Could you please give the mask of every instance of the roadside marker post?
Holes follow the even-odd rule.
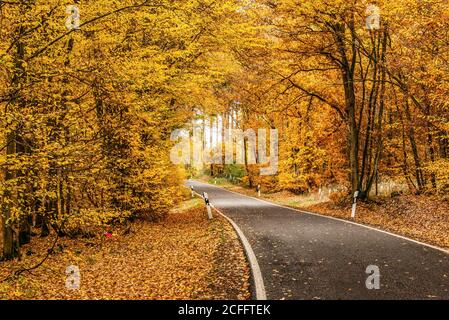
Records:
[[[192,199],[195,198],[195,194],[194,187],[193,186],[189,187],[191,188],[191,195]]]
[[[351,216],[354,220],[356,216],[357,203],[357,200],[359,195],[359,191],[356,191],[354,195],[354,200],[352,208],[352,214]]]
[[[261,197],[261,186],[262,185],[258,184],[257,189],[256,189],[258,193],[258,197]]]
[[[203,195],[206,205],[207,209],[207,213],[208,213],[209,220],[212,220],[213,218],[211,207],[210,201],[207,193],[205,192],[204,191]]]

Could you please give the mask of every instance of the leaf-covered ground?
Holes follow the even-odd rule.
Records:
[[[210,223],[199,200],[190,200],[172,212],[165,221],[158,223],[143,221],[134,222],[131,228],[113,230],[111,239],[102,235],[95,239],[60,239],[54,252],[42,266],[30,272],[24,272],[20,277],[0,283],[0,299],[249,299],[249,270],[243,250],[233,228],[222,218],[218,216]],[[50,237],[45,239],[37,239],[21,249],[23,253],[22,261],[0,262],[0,282],[15,270],[31,267],[41,261],[51,246],[54,239]],[[72,264],[80,268],[80,290],[71,291],[66,288],[66,268]]]
[[[449,202],[438,198],[424,195],[402,195],[397,197],[376,199],[376,201],[368,203],[359,202],[357,214],[356,222],[375,227],[414,239],[420,241],[438,246],[442,248],[449,249]],[[332,201],[322,202],[319,200],[317,195],[296,195],[290,192],[284,191],[272,193],[262,193],[262,198],[279,204],[348,220],[351,220],[351,204],[338,205]],[[257,193],[253,190],[223,182],[220,186],[230,190],[251,196],[257,197]]]

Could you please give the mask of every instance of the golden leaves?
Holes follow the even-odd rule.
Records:
[[[157,224],[144,221],[139,221],[133,224],[129,235],[123,235],[122,230],[116,230],[113,236],[114,240],[109,239],[103,240],[102,248],[98,246],[98,237],[94,243],[90,240],[61,240],[62,251],[56,251],[42,267],[13,281],[0,284],[0,299],[184,299],[249,299],[249,271],[243,250],[231,226],[223,219],[218,217],[211,223],[206,217],[203,207],[198,206],[198,200],[193,200],[171,213],[165,221]],[[7,273],[22,266],[30,265],[41,258],[47,248],[48,240],[41,239],[34,245],[27,245],[24,250],[33,250],[33,255],[24,257],[23,261],[19,263],[8,262],[0,263],[0,278],[4,278]],[[78,265],[81,273],[81,286],[79,291],[68,291],[65,287],[65,268],[70,265]]]

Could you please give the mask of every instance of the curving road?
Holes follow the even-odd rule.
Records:
[[[237,223],[248,239],[256,255],[262,274],[268,299],[334,299],[442,299],[449,300],[449,254],[421,244],[361,226],[337,220],[285,208],[209,185],[189,180],[188,185],[193,185],[197,193],[208,192],[212,204]],[[366,272],[367,266],[379,266],[380,274],[380,289],[367,290],[366,281],[369,276]]]

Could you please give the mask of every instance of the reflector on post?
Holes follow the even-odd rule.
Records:
[[[211,207],[208,195],[205,191],[203,194],[203,195],[207,209],[207,213],[208,213],[209,220],[212,220],[213,218],[212,214]]]

